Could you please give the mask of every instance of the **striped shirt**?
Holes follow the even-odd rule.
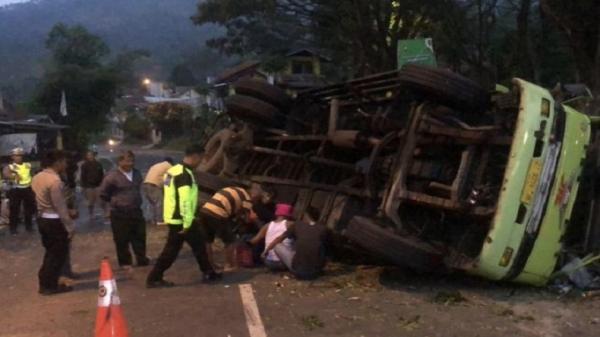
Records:
[[[231,218],[239,214],[244,210],[250,211],[252,208],[252,204],[250,196],[245,189],[238,187],[228,187],[223,189],[222,189],[213,195],[211,199],[206,202],[202,207],[201,212],[220,218]]]

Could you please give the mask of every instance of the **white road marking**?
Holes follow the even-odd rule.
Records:
[[[256,301],[254,297],[252,286],[249,284],[239,284],[241,298],[244,309],[244,312],[249,333],[251,337],[267,337],[260,315]]]

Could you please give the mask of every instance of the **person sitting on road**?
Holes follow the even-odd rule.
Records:
[[[217,235],[225,245],[225,255],[226,261],[225,270],[230,270],[235,268],[236,264],[234,259],[235,245],[234,247],[235,235],[235,229],[238,225],[246,222],[254,203],[259,202],[263,196],[264,192],[261,186],[257,184],[253,184],[249,190],[239,187],[228,187],[220,190],[211,197],[202,207],[200,211],[199,220],[207,242],[207,250],[209,259],[213,267],[216,267],[213,257],[212,245]]]
[[[307,280],[314,279],[321,275],[326,262],[325,253],[326,228],[322,223],[318,222],[319,216],[319,211],[313,207],[308,207],[304,214],[304,221],[297,221],[293,223],[289,223],[287,231],[267,244],[264,254],[267,257],[274,252],[279,259],[298,279]],[[286,241],[294,238],[294,249],[290,248]]]
[[[282,271],[287,269],[287,267],[276,253],[270,247],[274,240],[278,239],[284,235],[287,232],[291,225],[293,217],[293,207],[288,204],[276,204],[275,219],[263,227],[257,235],[249,241],[250,244],[257,245],[264,241],[265,247],[266,247],[262,255],[265,265],[272,271]],[[294,245],[292,240],[288,238],[284,238],[279,242],[285,247],[285,251],[289,253],[294,252]]]

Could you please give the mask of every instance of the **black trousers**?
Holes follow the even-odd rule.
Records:
[[[111,210],[111,225],[113,234],[113,238],[116,248],[118,261],[120,266],[128,266],[132,265],[132,256],[130,252],[130,245],[135,255],[138,265],[144,265],[148,263],[148,259],[146,255],[146,223],[141,209],[127,210],[129,211],[115,210]]]
[[[38,218],[38,228],[41,235],[41,240],[45,250],[43,262],[38,274],[40,289],[56,289],[58,286],[58,281],[66,261],[69,249],[69,240],[67,231],[60,219],[50,219]]]
[[[190,246],[202,273],[206,274],[214,272],[213,268],[208,259],[204,237],[197,223],[194,223],[186,234],[179,234],[183,229],[183,225],[168,225],[169,229],[167,241],[160,255],[148,277],[149,282],[162,280],[165,271],[170,268],[176,259],[185,241]]]
[[[30,186],[27,188],[12,188],[8,193],[10,216],[9,214],[10,229],[11,233],[16,233],[22,206],[24,207],[24,219],[26,230],[32,230],[32,217],[35,212],[36,205],[35,204],[35,196]]]

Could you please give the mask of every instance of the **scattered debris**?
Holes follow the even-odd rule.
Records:
[[[318,328],[323,328],[325,325],[317,315],[310,315],[306,316],[302,316],[301,320],[304,326],[310,331],[312,331]]]
[[[522,321],[535,321],[535,318],[533,316],[529,315],[519,315],[515,316],[515,322]]]
[[[512,316],[514,315],[514,311],[513,310],[509,308],[506,308],[497,313],[500,316]]]
[[[416,315],[412,317],[407,319],[400,317],[399,318],[402,328],[408,331],[411,331],[416,329],[420,326],[421,322],[421,317],[420,315]]]
[[[549,288],[562,295],[567,294],[575,288],[582,290],[592,290],[600,288],[600,277],[597,272],[595,273],[592,265],[600,259],[600,255],[590,255],[582,258],[574,257],[571,258],[568,263],[564,264],[561,269],[552,275],[553,281]],[[597,296],[594,292],[587,292],[590,294],[582,294],[584,297]]]
[[[529,321],[535,321],[534,317],[530,315],[523,315],[516,313],[513,309],[505,307],[500,307],[496,312],[498,316],[507,317],[512,317],[514,322]]]
[[[441,291],[437,293],[433,299],[433,302],[436,303],[447,305],[454,305],[460,303],[469,301],[458,291]]]

